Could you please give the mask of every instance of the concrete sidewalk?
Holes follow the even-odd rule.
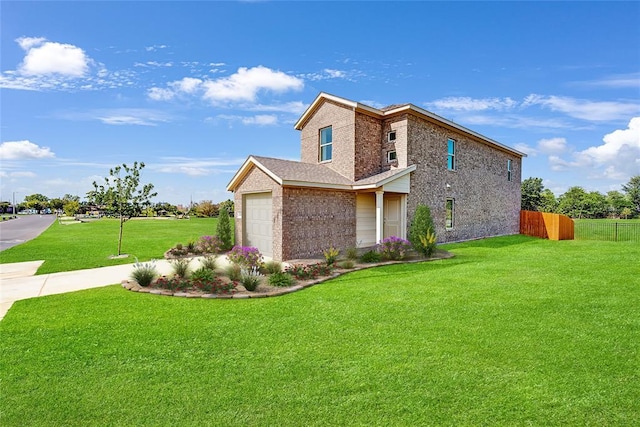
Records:
[[[134,264],[130,264],[66,272],[38,275],[34,275],[37,269],[44,261],[27,262],[8,264],[0,264],[0,320],[4,317],[15,301],[36,297],[76,291],[121,283],[124,280],[128,279],[134,268]],[[170,263],[166,260],[158,260],[154,263],[160,275],[169,275],[172,271]],[[218,256],[218,268],[224,268],[228,262],[225,256]],[[193,261],[190,266],[193,271],[199,265]]]

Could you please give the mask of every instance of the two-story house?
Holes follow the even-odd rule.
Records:
[[[236,244],[257,247],[263,254],[277,260],[289,260],[316,256],[331,246],[338,248],[373,246],[385,237],[394,236],[405,238],[417,205],[425,204],[430,207],[439,243],[518,233],[521,192],[521,165],[524,154],[412,104],[395,105],[379,109],[321,92],[294,126],[301,131],[301,162],[250,155],[226,187],[234,193]]]

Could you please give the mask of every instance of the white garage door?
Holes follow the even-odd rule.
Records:
[[[245,220],[244,225],[244,246],[250,246],[257,247],[263,255],[271,257],[272,255],[272,198],[271,193],[259,193],[255,194],[248,194],[244,196],[244,216]]]

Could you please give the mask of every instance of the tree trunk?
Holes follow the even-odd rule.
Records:
[[[120,256],[121,254],[121,247],[123,231],[124,218],[122,214],[121,213],[120,217],[119,239],[118,240],[118,250],[117,255]]]

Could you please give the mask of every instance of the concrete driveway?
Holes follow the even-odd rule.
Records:
[[[49,227],[56,219],[56,215],[18,215],[19,218],[0,222],[0,251],[4,250],[17,245],[23,243],[36,237]]]

